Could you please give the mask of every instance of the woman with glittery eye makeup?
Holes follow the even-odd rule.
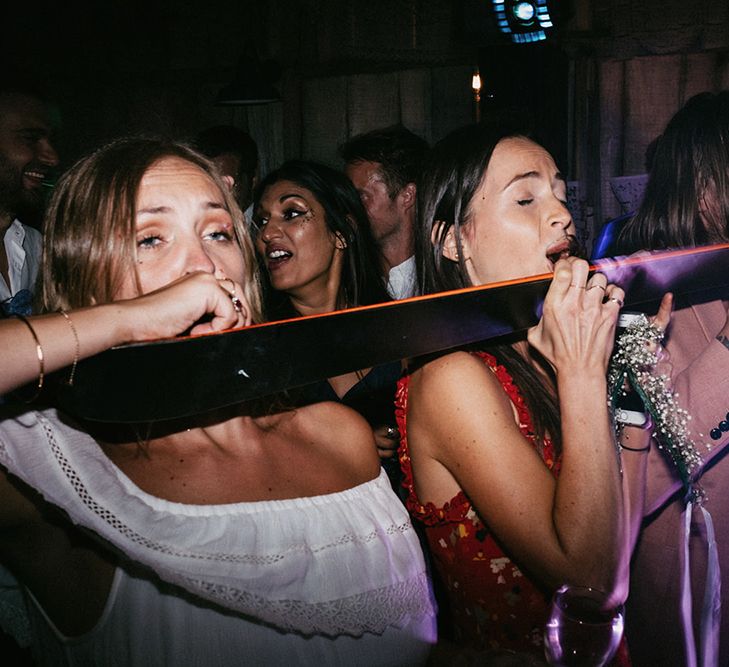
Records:
[[[267,315],[272,319],[324,313],[355,306],[384,302],[390,299],[379,271],[380,262],[359,195],[345,175],[324,165],[305,161],[290,161],[266,176],[257,188],[254,199],[254,221],[257,228],[256,248],[268,278],[269,289],[265,291]],[[396,382],[401,372],[401,364],[397,362],[334,377],[311,386],[299,393],[300,400],[312,402],[326,400],[341,401],[363,414],[373,428],[378,451],[395,485],[400,474],[394,456],[397,437],[392,402]]]
[[[346,240],[329,229],[323,208],[311,192],[291,181],[281,180],[267,187],[259,205],[257,247],[267,269],[273,289],[286,293],[299,314],[310,314],[335,310],[344,296],[340,292],[344,255],[346,251]]]
[[[391,665],[395,654],[402,664],[423,665],[437,636],[430,584],[418,538],[377,457],[371,428],[357,412],[335,401],[293,406],[285,396],[269,397],[167,421],[139,424],[93,423],[64,412],[55,406],[54,379],[69,384],[84,382],[81,360],[116,345],[191,334],[219,333],[262,321],[260,285],[251,232],[230,190],[212,163],[184,144],[131,138],[111,143],[79,161],[58,181],[46,218],[42,294],[44,315],[0,321],[0,349],[7,351],[0,363],[0,395],[31,383],[30,390],[7,398],[12,404],[0,418],[0,564],[7,568],[0,591],[0,627],[16,629],[38,665],[157,665],[231,667],[241,665]],[[317,215],[299,191],[293,203],[313,225]],[[196,380],[182,373],[178,390],[197,391]]]
[[[272,300],[270,317],[319,314],[344,308],[381,302],[389,300],[377,268],[378,255],[367,224],[366,214],[352,185],[344,175],[324,165],[303,161],[290,161],[266,176],[256,190],[254,201],[254,221],[257,228],[256,247],[269,279],[272,289],[286,299]]]

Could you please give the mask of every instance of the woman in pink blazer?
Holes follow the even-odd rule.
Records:
[[[693,509],[690,526],[687,590],[681,592],[686,510],[685,493],[675,468],[655,443],[649,452],[644,523],[633,558],[626,624],[629,645],[634,665],[729,665],[729,457],[729,321],[727,317],[728,289],[677,297],[663,344],[666,351],[657,371],[670,377],[679,404],[690,413],[689,433],[704,461],[697,481],[704,494],[704,505],[714,522],[696,505]],[[659,142],[642,206],[621,236],[624,252],[729,242],[729,90],[718,94],[704,93],[691,98],[669,123]],[[718,577],[709,583],[709,597],[704,600],[707,575],[711,570],[708,543],[713,524],[722,579],[721,604],[724,613],[719,617],[715,604],[719,600]],[[681,607],[691,589],[693,622],[682,626]]]

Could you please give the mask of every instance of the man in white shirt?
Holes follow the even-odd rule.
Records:
[[[367,212],[371,230],[382,255],[383,271],[387,278],[387,290],[394,299],[406,298],[417,294],[417,281],[414,251],[414,226],[416,191],[416,182],[428,150],[426,141],[399,125],[368,132],[355,136],[340,147],[339,152],[345,163],[345,172],[358,191]]]
[[[34,94],[21,88],[0,86],[0,240],[0,316],[30,313],[32,294],[41,258],[42,238],[40,233],[31,226],[22,223],[21,219],[38,219],[44,203],[44,188],[59,160],[51,139],[52,128],[48,111],[43,101]]]

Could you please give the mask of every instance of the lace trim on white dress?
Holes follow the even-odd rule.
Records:
[[[405,509],[394,495],[384,472],[376,479],[343,492],[306,498],[217,505],[187,505],[159,499],[139,489],[109,460],[93,438],[75,428],[54,410],[28,413],[0,422],[0,463],[66,512],[73,522],[95,532],[133,560],[150,568],[162,579],[227,608],[241,612],[285,630],[308,634],[360,636],[364,632],[382,633],[388,626],[403,627],[411,620],[436,614],[420,546]]]

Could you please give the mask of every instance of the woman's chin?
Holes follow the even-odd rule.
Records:
[[[276,280],[272,278],[271,281],[271,285],[274,290],[281,292],[287,292],[293,289],[296,289],[296,285],[292,282],[294,281],[280,279]]]

